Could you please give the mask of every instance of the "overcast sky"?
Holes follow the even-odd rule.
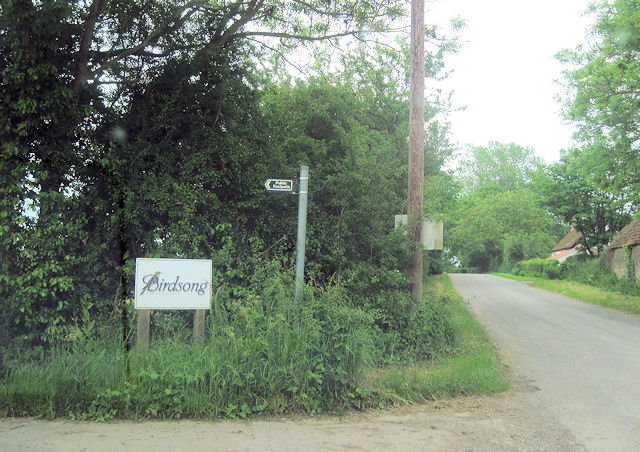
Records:
[[[553,80],[560,78],[562,67],[553,57],[564,48],[572,48],[584,41],[591,18],[581,16],[592,0],[440,0],[435,3],[427,2],[426,23],[446,24],[451,17],[460,16],[468,22],[462,37],[463,44],[460,54],[448,57],[447,67],[455,71],[442,87],[454,91],[454,107],[467,107],[465,111],[452,113],[452,139],[462,147],[469,144],[486,146],[489,141],[510,142],[532,147],[540,157],[549,163],[559,160],[560,150],[571,145],[572,126],[563,124],[560,114],[560,106],[554,97],[561,89]]]

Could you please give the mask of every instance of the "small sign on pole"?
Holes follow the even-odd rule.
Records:
[[[272,179],[270,178],[265,181],[264,185],[266,190],[270,192],[293,193],[294,179]]]
[[[296,305],[301,304],[303,293],[305,254],[307,208],[309,173],[309,166],[300,165],[300,169],[299,186],[297,238],[296,255],[295,294],[294,296]],[[270,178],[265,181],[264,186],[268,192],[283,193],[293,193],[294,179],[280,179]]]
[[[443,250],[443,222],[431,222],[427,220],[423,220],[423,224],[421,238],[421,242],[425,250]],[[408,215],[395,215],[395,227],[397,228],[401,225],[408,225]]]

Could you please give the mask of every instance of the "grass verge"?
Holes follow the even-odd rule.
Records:
[[[431,277],[426,281],[425,286],[435,293],[425,299],[440,299],[449,313],[457,335],[457,348],[454,353],[431,360],[419,362],[411,365],[402,365],[373,369],[367,374],[365,387],[374,394],[391,403],[413,403],[463,395],[489,394],[506,391],[509,387],[496,356],[496,351],[485,330],[470,313],[453,287],[448,275],[444,274]]]
[[[517,276],[505,273],[493,273],[494,275],[518,281],[531,281],[534,287],[544,289],[556,293],[581,301],[613,309],[627,313],[636,314],[640,314],[640,297],[627,295],[608,291],[582,283],[564,280],[551,280],[543,278]]]

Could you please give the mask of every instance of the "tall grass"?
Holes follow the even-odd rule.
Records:
[[[586,256],[580,256],[576,258],[570,258],[563,264],[566,269],[564,279],[590,285],[607,291],[612,292],[635,296],[640,296],[640,285],[637,280],[626,278],[618,278],[617,275],[605,267],[599,258],[590,258]]]
[[[424,360],[408,365],[395,365],[373,371],[368,374],[368,389],[388,402],[417,402],[461,395],[497,393],[508,389],[509,385],[503,374],[496,355],[496,351],[485,330],[470,313],[453,287],[447,274],[430,277],[424,284],[428,289],[427,299],[432,303],[439,303],[448,313],[456,338],[456,349],[451,353],[440,356],[433,360]]]
[[[314,413],[353,405],[360,392],[357,383],[364,368],[374,364],[373,320],[360,309],[351,305],[340,287],[308,288],[306,304],[296,310],[286,284],[277,279],[264,291],[269,297],[253,294],[230,315],[228,311],[219,309],[209,318],[210,337],[203,347],[194,349],[186,331],[156,339],[148,353],[131,352],[129,357],[116,339],[87,339],[67,347],[57,347],[40,359],[25,360],[18,356],[8,361],[8,370],[0,385],[0,408],[6,408],[11,415],[68,416],[73,418],[96,419],[160,417],[165,418],[212,418],[222,416],[243,417],[253,413],[298,410]],[[129,373],[125,363],[129,359]]]
[[[43,417],[54,417],[63,413],[71,415],[87,407],[101,388],[118,388],[125,379],[125,362],[118,341],[92,340],[77,346],[73,351],[60,346],[54,347],[39,359],[25,351],[13,348],[14,355],[6,359],[6,372],[0,385],[0,408],[6,409],[10,415],[33,415]]]
[[[599,288],[592,285],[574,281],[560,280],[551,280],[539,277],[530,277],[518,276],[509,274],[495,273],[495,275],[506,278],[521,281],[525,280],[532,282],[533,286],[563,295],[578,300],[628,313],[636,314],[640,314],[640,297],[625,294]]]
[[[407,366],[395,366],[378,371],[372,384],[372,391],[390,401],[397,401],[413,403],[463,395],[492,394],[506,390],[509,386],[502,373],[500,366],[495,357],[495,350],[491,345],[482,346],[470,353],[440,359],[433,362],[422,362]]]

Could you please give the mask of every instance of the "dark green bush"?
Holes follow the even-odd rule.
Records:
[[[341,285],[306,287],[304,303],[299,307],[294,306],[291,279],[276,261],[257,266],[250,286],[240,298],[226,299],[232,292],[219,292],[209,322],[209,338],[200,350],[191,346],[190,331],[182,324],[158,318],[158,330],[173,325],[152,343],[148,354],[131,353],[128,371],[125,353],[117,339],[80,337],[72,343],[54,348],[42,356],[29,358],[18,353],[7,363],[7,373],[0,385],[0,408],[8,408],[10,415],[62,416],[102,420],[117,418],[161,418],[243,416],[264,411],[277,412],[303,409],[310,413],[363,404],[363,394],[357,385],[363,370],[374,364],[374,336],[376,329],[372,316],[352,304]],[[160,317],[171,317],[174,313],[164,312]]]
[[[430,250],[424,252],[423,268],[423,272],[425,277],[429,275],[435,275],[442,274],[446,266],[445,256],[443,251],[439,250]]]

